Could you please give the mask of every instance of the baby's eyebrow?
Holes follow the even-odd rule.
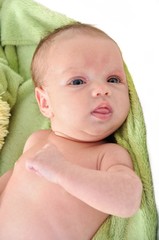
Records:
[[[114,75],[115,76],[116,75],[122,78],[126,79],[126,74],[124,70],[114,69],[113,70],[109,72],[110,77],[112,75],[113,76]]]

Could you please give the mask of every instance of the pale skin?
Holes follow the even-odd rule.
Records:
[[[87,240],[91,239],[103,222],[111,215],[122,217],[130,217],[136,213],[140,206],[142,193],[142,183],[134,171],[131,159],[127,151],[115,143],[107,143],[103,140],[121,126],[127,117],[129,110],[129,103],[128,88],[121,55],[117,45],[109,39],[99,36],[92,36],[81,34],[73,38],[70,31],[58,36],[54,46],[50,49],[48,60],[54,68],[49,67],[46,76],[47,80],[43,87],[34,89],[41,113],[51,120],[51,130],[44,130],[33,134],[26,143],[23,154],[17,162],[13,170],[9,172],[1,178],[0,219],[0,240],[16,239],[31,240],[50,240],[54,239],[77,240]]]

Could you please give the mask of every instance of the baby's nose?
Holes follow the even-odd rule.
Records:
[[[94,97],[103,96],[110,96],[111,94],[111,92],[109,88],[106,84],[101,84],[97,86],[93,89],[92,94]]]

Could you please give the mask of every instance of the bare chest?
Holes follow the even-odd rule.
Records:
[[[10,183],[10,185],[4,196],[0,209],[1,216],[0,219],[0,239],[8,240],[12,238],[17,239],[35,240],[36,238],[40,240],[65,239],[73,240],[75,239],[79,240],[83,239],[90,240],[107,216],[106,215],[90,207],[66,192],[60,187],[54,184],[47,183],[47,181],[39,180],[39,176],[34,176],[34,180],[27,181],[20,179],[23,184],[19,184],[14,181],[14,183]],[[12,192],[9,188],[12,187]],[[21,235],[24,238],[20,238]]]

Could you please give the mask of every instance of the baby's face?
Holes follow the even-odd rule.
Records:
[[[50,107],[52,128],[55,133],[59,135],[64,136],[83,141],[97,141],[103,139],[112,133],[122,125],[128,114],[129,110],[129,99],[128,88],[121,54],[116,44],[112,41],[103,37],[95,37],[81,34],[80,36],[74,37],[59,38],[55,43],[49,53],[48,61],[50,65],[47,74],[47,83],[44,89],[45,94],[47,95],[48,103]]]

